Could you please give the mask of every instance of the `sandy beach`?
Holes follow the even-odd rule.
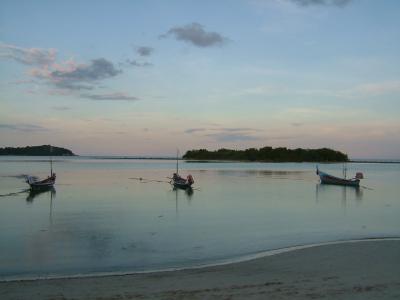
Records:
[[[318,246],[255,259],[249,261],[205,268],[131,275],[79,278],[0,282],[0,299],[163,299],[400,299],[400,240],[366,240],[361,242]]]

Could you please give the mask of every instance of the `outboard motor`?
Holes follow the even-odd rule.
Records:
[[[190,173],[187,177],[187,181],[191,186],[194,182],[194,180],[191,174]]]
[[[363,173],[361,172],[357,172],[355,178],[358,179],[364,179]]]

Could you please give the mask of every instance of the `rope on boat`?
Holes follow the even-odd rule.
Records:
[[[370,188],[366,186],[360,185],[360,187],[361,187],[368,190],[375,190],[372,188]]]
[[[137,180],[141,182],[142,183],[148,183],[152,182],[163,183],[170,183],[170,181],[158,180],[152,179],[148,179],[140,177],[132,177],[134,178],[129,178],[127,179]]]
[[[140,177],[130,177],[132,178],[127,178],[129,179],[136,180],[140,182],[141,183],[149,183],[153,182],[160,183],[167,183],[172,185],[172,177],[165,177],[171,181],[160,180],[152,179],[148,179]],[[192,190],[196,190],[198,191],[201,189],[198,187],[196,188],[192,188]]]
[[[16,192],[5,194],[1,194],[0,197],[14,196],[19,194],[28,192],[31,190],[29,189],[24,189],[26,190],[22,190],[18,192]]]

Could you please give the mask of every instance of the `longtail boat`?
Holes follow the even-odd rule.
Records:
[[[185,189],[190,189],[192,185],[194,182],[194,180],[191,174],[187,175],[187,177],[185,178],[180,176],[178,172],[178,161],[179,151],[177,151],[176,167],[176,171],[173,175],[171,182],[171,183],[174,187],[175,188]]]
[[[52,164],[52,158],[50,158],[50,176],[49,176],[45,179],[40,180],[37,178],[33,176],[27,176],[26,181],[29,185],[31,190],[39,191],[42,190],[46,190],[51,188],[54,186],[56,179],[56,175],[53,171]]]
[[[353,178],[347,179],[346,176],[346,169],[344,169],[344,178],[337,177],[326,173],[319,170],[317,166],[316,173],[320,178],[321,185],[322,184],[330,184],[337,185],[350,186],[359,187],[360,179],[364,179],[363,173],[359,172],[357,172],[355,177]]]
[[[45,179],[41,180],[37,180],[36,178],[32,176],[28,176],[27,178],[27,182],[32,190],[43,190],[52,188],[54,186],[56,179],[56,175],[57,174],[53,173]]]

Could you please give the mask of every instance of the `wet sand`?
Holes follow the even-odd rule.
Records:
[[[400,240],[366,240],[361,242],[318,246],[279,254],[243,262],[197,269],[116,276],[22,281],[0,282],[0,299],[115,299],[277,299],[400,299]]]

